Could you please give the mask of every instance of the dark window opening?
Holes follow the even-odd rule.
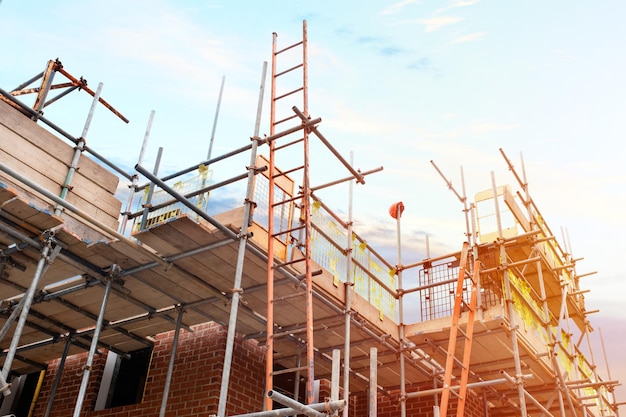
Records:
[[[145,386],[152,356],[152,347],[129,352],[130,358],[118,357],[112,379],[106,406],[108,408],[140,403],[142,402]]]
[[[35,397],[39,383],[43,371],[33,373],[13,376],[10,380],[12,394],[8,397],[4,397],[0,394],[0,415],[14,415],[17,417],[27,417],[33,404],[36,399]]]

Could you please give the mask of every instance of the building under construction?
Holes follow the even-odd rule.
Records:
[[[324,136],[321,120],[308,110],[306,21],[301,42],[280,49],[274,34],[270,65],[263,65],[254,133],[234,150],[160,177],[157,166],[145,168],[142,154],[133,172],[126,172],[88,146],[85,141],[96,106],[103,106],[125,120],[113,105],[56,61],[50,61],[44,71],[13,90],[0,89],[0,344],[2,351],[0,416],[178,416],[403,416],[618,416],[618,403],[614,397],[616,381],[599,374],[589,340],[592,329],[573,257],[555,237],[529,193],[525,175],[500,151],[515,183],[494,185],[471,199],[452,189],[463,205],[466,238],[454,253],[436,254],[411,265],[401,264],[400,222],[404,205],[398,202],[389,209],[398,226],[398,260],[385,259],[354,230],[351,206],[343,219],[317,196],[323,188],[362,183],[381,168],[358,170]],[[44,109],[72,91],[94,97],[82,137],[73,136],[44,116]],[[334,182],[317,184],[310,166],[327,164],[331,158],[346,172]],[[260,122],[266,95],[269,99],[269,131],[263,132]],[[130,185],[127,202],[115,196],[120,180]],[[404,313],[408,296],[420,306],[417,317]],[[322,159],[315,160],[309,151],[312,143],[325,149]],[[240,174],[221,167],[244,159]],[[227,205],[226,190],[240,192],[236,204]]]

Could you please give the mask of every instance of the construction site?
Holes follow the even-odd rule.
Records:
[[[86,144],[94,108],[101,107],[127,122],[111,97],[107,97],[65,68],[60,60],[49,60],[43,71],[18,86],[0,86],[0,363],[0,416],[32,417],[227,416],[258,417],[304,415],[314,417],[470,416],[475,417],[540,416],[581,417],[618,416],[619,402],[613,391],[621,383],[602,374],[588,338],[593,329],[585,303],[586,289],[580,287],[575,258],[551,230],[529,192],[524,167],[518,168],[502,150],[498,150],[514,181],[503,185],[492,179],[492,187],[470,196],[450,186],[462,206],[466,229],[455,253],[430,254],[422,261],[403,266],[401,237],[402,201],[392,204],[388,212],[397,226],[397,259],[386,259],[353,228],[352,207],[330,208],[318,195],[339,185],[363,184],[382,167],[357,168],[325,137],[319,109],[308,109],[307,22],[303,23],[302,41],[281,47],[274,33],[270,62],[262,65],[255,130],[229,151],[168,174],[159,176],[160,150],[154,167],[142,163],[151,128],[148,123],[141,155],[132,172],[125,171]],[[90,94],[92,103],[82,136],[73,136],[43,114],[47,105],[63,106],[63,97],[68,94]],[[324,167],[331,160],[345,172],[330,183],[317,183],[311,167]],[[128,183],[127,201],[117,193],[120,184]],[[261,126],[262,112],[269,111],[270,126]],[[408,298],[420,314],[406,314]],[[322,147],[324,155],[310,152],[311,146]],[[448,179],[433,163],[445,183]]]

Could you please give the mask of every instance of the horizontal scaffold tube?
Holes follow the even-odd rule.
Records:
[[[479,388],[505,383],[515,383],[509,375],[505,375],[505,377],[492,380],[482,381],[467,384],[467,388]],[[408,393],[406,395],[407,398],[414,398],[431,395],[437,394],[441,393],[444,389],[442,386],[441,388],[437,388],[426,390]],[[532,374],[522,375],[522,379],[529,379],[533,377]],[[459,390],[460,386],[456,385],[457,386],[451,386],[449,390],[455,391]]]
[[[298,414],[298,410],[288,407],[279,409],[243,414],[229,417],[283,417],[290,416]],[[319,403],[311,404],[306,406],[314,410],[321,412],[328,410],[332,411],[339,410],[343,409],[346,404],[346,400],[337,400],[323,403]]]
[[[316,410],[293,399],[273,390],[269,390],[267,394],[268,397],[277,402],[287,407],[291,407],[295,410],[299,411],[299,414],[304,414],[310,417],[325,417],[326,415],[322,412]]]

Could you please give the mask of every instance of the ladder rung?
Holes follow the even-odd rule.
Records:
[[[280,146],[276,146],[275,151],[300,143],[304,141],[304,139],[305,138],[301,137],[300,138],[285,144]]]
[[[275,73],[275,77],[279,77],[299,68],[303,67],[305,65],[302,63],[299,64],[294,66],[290,68],[276,74]]]
[[[304,90],[304,87],[300,87],[296,89],[274,98],[274,101],[276,101],[291,95]]]
[[[277,375],[295,372],[299,371],[308,370],[308,367],[306,366],[300,366],[302,367],[289,368],[272,372],[272,375]]]
[[[295,167],[289,170],[282,171],[280,174],[276,174],[275,177],[281,177],[289,174],[294,172],[302,170],[304,167],[304,165],[300,165],[302,166]]]
[[[303,229],[306,226],[302,225],[300,226],[282,231],[272,234],[272,237],[277,237],[286,234]]]
[[[274,126],[275,126],[282,123],[286,122],[293,119],[297,117],[297,115],[293,114],[295,115],[289,116],[280,120],[274,122]]]
[[[272,207],[278,206],[279,204],[283,204],[292,202],[297,200],[302,199],[302,195],[299,194],[297,195],[285,200],[283,200],[279,203],[275,203]]]
[[[282,267],[298,263],[306,260],[306,258],[300,258],[291,261],[285,262],[275,266],[275,268],[280,267]]]
[[[450,390],[451,394],[457,397],[457,398],[461,399],[460,395],[459,394],[456,390]]]
[[[303,41],[300,41],[296,43],[286,47],[279,51],[275,52],[275,55],[277,55],[295,47],[303,44]]]
[[[290,199],[288,200],[282,200],[272,204],[271,207],[274,208],[275,208],[288,203],[290,203],[293,201]]]
[[[294,298],[301,297],[307,294],[304,292],[297,292],[291,294],[276,298],[273,299],[272,302],[273,303],[284,301]]]

